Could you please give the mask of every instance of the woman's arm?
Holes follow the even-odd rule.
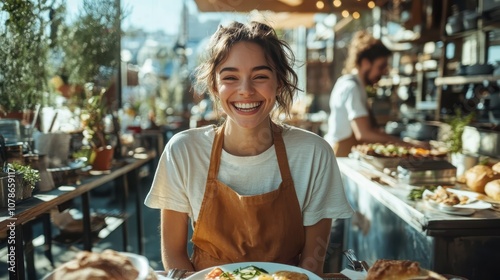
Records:
[[[300,259],[299,266],[303,268],[311,271],[319,275],[323,275],[323,267],[325,259],[326,252],[328,248],[329,238],[331,229],[332,221],[331,219],[322,219],[317,223],[311,226],[305,227],[305,244]]]
[[[187,253],[188,229],[189,223],[188,214],[170,210],[161,210],[161,248],[162,262],[166,271],[167,271],[171,268],[176,268],[185,269],[189,271],[195,271]]]

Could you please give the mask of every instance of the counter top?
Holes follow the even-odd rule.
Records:
[[[418,231],[423,233],[428,236],[456,236],[459,230],[461,235],[476,236],[489,235],[493,234],[500,235],[500,212],[496,211],[492,209],[478,210],[470,216],[451,215],[432,208],[423,201],[412,201],[406,198],[413,186],[400,183],[390,176],[378,171],[370,165],[357,159],[345,158],[337,158],[340,170],[342,174],[357,183],[359,187],[359,191],[366,191],[381,203]],[[461,188],[458,184],[456,188]]]

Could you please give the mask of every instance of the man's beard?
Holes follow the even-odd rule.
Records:
[[[371,71],[366,71],[362,77],[363,77],[363,81],[366,86],[372,86],[377,83],[380,79],[382,77],[377,77],[376,79],[372,80],[369,78],[369,72]]]
[[[367,86],[372,86],[374,84],[369,78],[369,71],[366,71],[363,76],[363,81],[366,87]]]

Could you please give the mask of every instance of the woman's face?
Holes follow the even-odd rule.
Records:
[[[232,122],[243,128],[256,128],[262,125],[268,126],[270,114],[275,105],[278,85],[277,75],[270,65],[266,60],[265,54],[262,48],[257,44],[249,42],[239,42],[232,47],[226,60],[222,62],[216,70],[216,79],[218,96],[221,102],[221,107],[227,115],[228,121]]]

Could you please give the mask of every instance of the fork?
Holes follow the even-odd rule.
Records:
[[[167,274],[167,278],[171,278],[176,280],[181,279],[181,277],[188,271],[184,269],[173,268],[169,270]]]
[[[358,261],[353,249],[348,249],[344,251],[343,252],[345,256],[346,256],[349,261],[352,268],[356,271],[362,271],[365,269],[363,265],[360,261]]]

